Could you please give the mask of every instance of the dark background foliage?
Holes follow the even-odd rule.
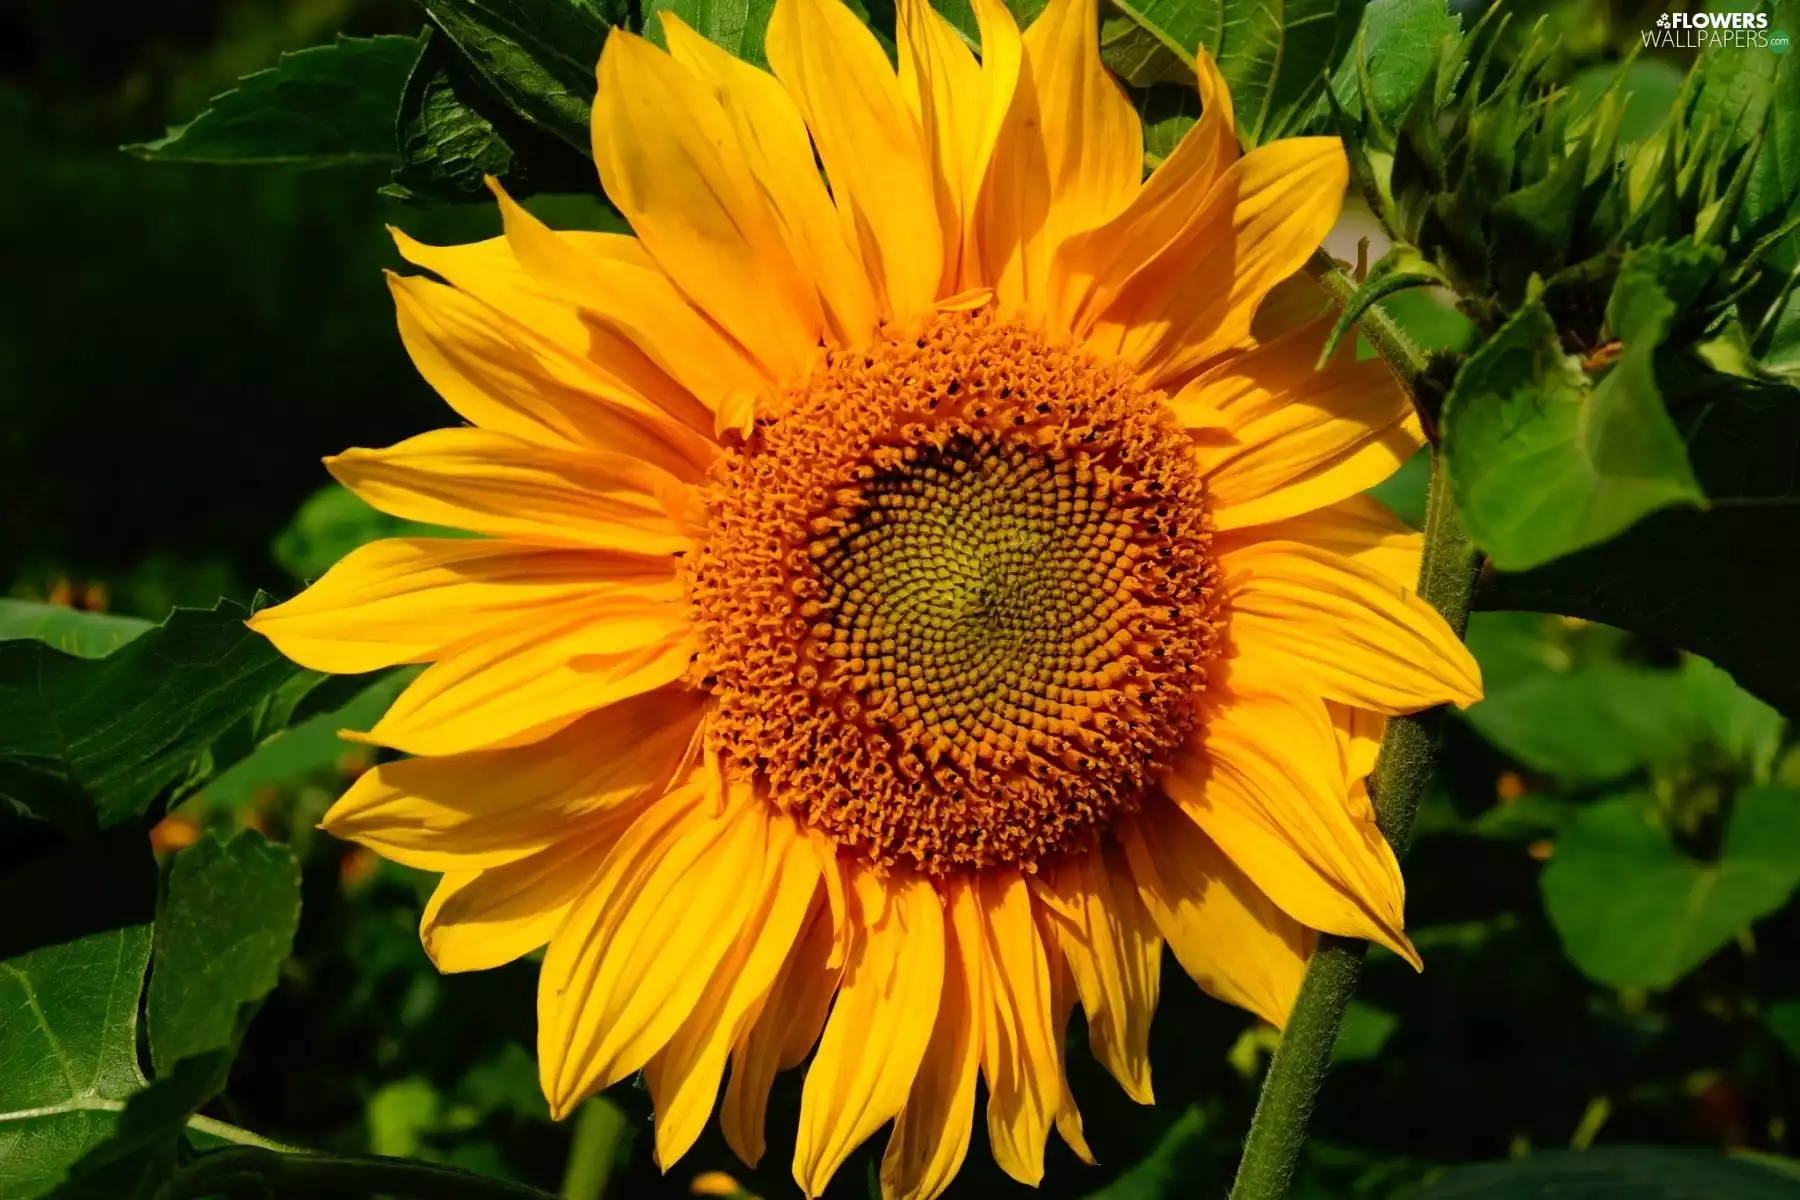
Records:
[[[27,2],[0,8],[0,236],[8,266],[0,315],[0,594],[159,621],[175,606],[290,593],[383,523],[327,484],[318,458],[350,445],[381,445],[444,422],[445,411],[405,361],[379,270],[400,265],[382,228],[392,222],[429,241],[466,241],[498,230],[489,206],[409,207],[376,194],[388,170],[154,164],[118,151],[194,114],[239,76],[335,34],[416,33],[418,10],[397,0],[184,0],[147,4]],[[1494,699],[1449,730],[1450,748],[1409,859],[1409,923],[1428,965],[1423,977],[1378,954],[1345,1028],[1298,1192],[1315,1198],[1410,1195],[1449,1166],[1552,1149],[1641,1143],[1792,1155],[1800,1133],[1800,908],[1786,902],[1800,876],[1800,835],[1778,817],[1752,829],[1743,788],[1800,783],[1800,767],[1780,719],[1671,647],[1560,617],[1481,616],[1473,635]],[[323,716],[294,726],[163,815],[151,835],[166,861],[205,831],[258,830],[293,847],[301,867],[299,932],[209,1114],[301,1146],[419,1156],[563,1191],[571,1200],[684,1194],[698,1172],[723,1168],[767,1198],[794,1194],[785,1176],[798,1090],[790,1077],[772,1105],[770,1153],[759,1173],[734,1165],[714,1131],[665,1180],[650,1161],[648,1095],[630,1082],[553,1125],[535,1086],[532,963],[472,976],[439,977],[418,947],[415,922],[431,881],[313,832],[318,814],[369,759],[329,737],[343,702],[379,710],[393,684],[302,701]],[[1222,1194],[1275,1035],[1243,1014],[1202,998],[1170,960],[1153,1044],[1158,1107],[1131,1107],[1072,1037],[1071,1071],[1100,1169],[1083,1167],[1055,1143],[1044,1193],[1052,1197]],[[1584,1],[1543,9],[1561,42],[1551,71],[1580,88],[1610,74],[1657,10]],[[1671,103],[1686,62],[1648,57],[1637,65],[1632,115],[1644,137]],[[988,1163],[980,1133],[954,1197],[1023,1194]],[[1605,824],[1622,796],[1673,834],[1645,848]],[[532,203],[563,227],[608,222],[594,197],[546,195]],[[1461,319],[1409,295],[1413,332],[1435,344],[1463,336]],[[865,1151],[842,1174],[832,1195],[865,1195],[872,1157]],[[1416,517],[1421,473],[1412,469],[1382,495]],[[1718,891],[1755,895],[1719,914]]]

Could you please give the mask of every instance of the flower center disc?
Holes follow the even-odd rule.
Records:
[[[1127,374],[985,313],[942,313],[857,351],[835,351],[724,459],[708,495],[708,538],[690,577],[702,643],[700,668],[716,699],[709,743],[735,770],[762,776],[775,803],[882,864],[905,861],[936,874],[1000,863],[1024,864],[1085,842],[1116,813],[1129,810],[1190,731],[1217,639],[1216,581],[1204,495],[1189,443],[1154,393],[1139,389]]]

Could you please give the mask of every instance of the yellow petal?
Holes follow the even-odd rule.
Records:
[[[419,929],[423,947],[441,972],[451,973],[490,969],[512,961],[548,943],[573,905],[594,877],[611,844],[629,822],[631,810],[589,820],[554,845],[516,861],[483,870],[445,874],[427,904]]]
[[[632,391],[599,376],[472,297],[430,280],[388,275],[402,339],[421,374],[458,413],[480,427],[559,449],[606,449],[642,457],[690,482],[700,482],[717,449],[708,440]]]
[[[1082,1162],[1094,1166],[1097,1161],[1086,1141],[1082,1119],[1067,1080],[1063,1051],[1066,1030],[1075,1002],[1077,990],[1068,964],[1062,955],[1054,932],[1045,927],[1051,919],[1047,905],[1034,906],[1033,913],[1045,951],[1050,987],[1051,1026],[1057,1058],[1056,1071],[1059,1088],[1059,1097],[1054,1121],[1059,1135]]]
[[[1254,1013],[1278,1027],[1285,1025],[1317,936],[1273,903],[1196,824],[1164,802],[1153,802],[1115,827],[1141,898],[1184,969],[1208,993]]]
[[[729,389],[711,382],[719,374],[765,381],[762,369],[681,297],[634,238],[613,234],[564,234],[565,241],[581,245],[588,257],[618,259],[634,269],[614,273],[605,296],[583,295],[581,305],[524,268],[506,236],[464,245],[428,246],[390,228],[403,258],[441,277],[476,307],[462,309],[457,319],[440,316],[450,334],[468,330],[470,321],[493,332],[489,335],[531,356],[539,372],[577,390],[588,390],[621,407],[661,413],[698,433],[708,429],[708,409],[700,398]],[[441,297],[441,293],[406,284],[411,296]],[[412,340],[407,341],[423,373],[428,370]],[[467,402],[466,395],[445,393],[453,406]],[[681,346],[691,347],[685,358],[672,353]],[[528,398],[513,397],[513,404],[533,404]],[[494,428],[487,416],[475,423]]]
[[[771,382],[766,368],[682,293],[636,237],[609,232],[552,230],[509,196],[491,177],[487,182],[499,201],[507,242],[520,267],[531,276],[532,283],[577,310],[588,337],[587,357],[627,380],[639,382],[654,404],[678,404],[678,416],[691,420],[694,406],[715,414],[726,398],[742,390],[766,390]],[[680,399],[672,402],[658,372],[680,390]]]
[[[1072,855],[1039,874],[1039,889],[1054,896],[1045,923],[1069,967],[1087,1018],[1089,1046],[1135,1102],[1153,1104],[1148,1051],[1149,1026],[1158,1001],[1162,940],[1116,856],[1100,847]]]
[[[1058,300],[1067,322],[1078,335],[1085,333],[1096,314],[1136,274],[1171,246],[1203,207],[1222,174],[1239,156],[1230,92],[1211,55],[1202,47],[1196,55],[1196,73],[1203,113],[1170,154],[1152,173],[1122,212],[1100,226],[1070,239],[1058,252],[1058,273],[1063,288]]]
[[[1236,528],[1215,534],[1214,551],[1224,556],[1263,541],[1299,542],[1343,557],[1375,571],[1397,585],[1411,590],[1417,587],[1423,544],[1422,536],[1399,520],[1388,507],[1369,497],[1357,495],[1331,505],[1270,523]]]
[[[987,1124],[992,1151],[999,1166],[1014,1179],[1034,1187],[1042,1177],[1045,1141],[1061,1100],[1060,1031],[1053,1026],[1051,986],[1045,948],[1033,917],[1033,903],[1023,877],[1015,870],[993,868],[978,875],[978,926],[983,952],[983,992],[987,1001],[982,1037],[982,1069],[989,1090]],[[959,923],[958,936],[968,936]]]
[[[761,816],[768,821],[767,848],[759,880],[751,894],[754,904],[738,937],[680,1029],[645,1068],[656,1112],[654,1128],[656,1163],[665,1172],[693,1145],[711,1115],[729,1050],[756,1016],[794,946],[819,885],[819,866],[805,832],[791,816],[770,810]]]
[[[1386,479],[1424,444],[1421,427],[1406,394],[1381,359],[1357,361],[1348,343],[1323,372],[1313,368],[1324,325],[1314,323],[1242,353],[1234,354],[1187,385],[1169,402],[1178,420],[1187,425],[1222,423],[1233,435],[1228,442],[1201,445],[1199,453],[1219,529],[1229,529],[1281,520],[1343,501]]]
[[[812,356],[824,324],[816,292],[803,267],[797,263],[719,100],[695,74],[638,36],[616,29],[608,37],[600,59],[598,92],[593,112],[594,155],[606,193],[674,283],[781,381],[802,373]]]
[[[1295,919],[1314,929],[1380,942],[1417,965],[1417,957],[1403,932],[1404,887],[1394,854],[1373,823],[1352,811],[1337,737],[1323,702],[1308,696],[1244,694],[1232,696],[1209,714],[1203,728],[1178,756],[1163,782],[1163,790],[1269,898]]]
[[[980,265],[976,249],[975,217],[980,189],[1012,99],[1021,64],[1021,43],[1012,15],[998,0],[982,0],[974,5],[983,51],[979,65],[958,31],[925,0],[901,0],[897,7],[898,76],[908,106],[918,119],[935,172],[939,218],[944,238],[944,278],[968,290],[980,286]]]
[[[788,93],[773,76],[721,49],[688,27],[671,9],[658,11],[673,59],[691,71],[714,92],[735,129],[752,172],[767,197],[796,262],[808,265],[835,340],[842,345],[857,345],[873,332],[878,308],[856,243],[849,241],[821,177],[803,118]]]
[[[637,458],[618,453],[554,451],[502,434],[456,427],[424,433],[382,450],[351,449],[326,461],[334,477],[376,509],[406,519],[542,544],[631,551],[643,554],[674,554],[691,549],[691,540],[678,518],[690,501],[691,490],[673,476]]]
[[[838,0],[776,0],[767,31],[766,52],[773,71],[802,112],[831,183],[846,236],[858,247],[877,297],[899,319],[928,310],[939,294],[944,262],[932,170],[917,120],[907,108],[898,81],[873,33]]]
[[[1023,64],[1008,114],[996,146],[981,203],[981,232],[984,282],[993,285],[1003,305],[1047,304],[1056,293],[1050,267],[1064,240],[1107,222],[1122,211],[1139,189],[1142,172],[1142,135],[1137,115],[1122,89],[1099,60],[1097,0],[1051,0],[1022,38]]]
[[[858,1145],[900,1112],[923,1059],[937,1015],[945,966],[944,918],[934,889],[920,878],[893,873],[881,880],[868,868],[857,868],[851,880],[859,925],[837,997],[804,1084],[793,1174],[807,1198],[821,1196],[835,1171]],[[884,910],[881,920],[866,924],[867,913]]]
[[[556,734],[527,747],[386,762],[362,774],[323,817],[320,826],[335,837],[355,842],[404,865],[426,871],[467,872],[502,865],[547,849],[592,815],[627,808],[661,794],[682,763],[701,718],[703,695],[678,684],[624,700],[578,721]]]
[[[545,956],[538,995],[540,1077],[553,1116],[560,1119],[584,1098],[637,1071],[672,1038],[694,1008],[753,911],[757,898],[741,884],[762,871],[769,827],[766,807],[745,786],[729,790],[723,812],[692,788],[678,789],[649,807],[615,844],[586,895],[572,909]]]
[[[819,1039],[841,975],[841,965],[829,962],[840,944],[829,903],[816,895],[804,930],[783,965],[758,1015],[733,1048],[731,1070],[721,1111],[721,1126],[727,1144],[748,1166],[755,1167],[764,1153],[765,1114],[770,1087],[777,1072],[800,1065]]]
[[[687,605],[627,597],[612,597],[562,606],[554,612],[534,612],[446,649],[440,660],[412,682],[370,732],[356,739],[423,755],[442,755],[528,744],[550,736],[585,714],[673,683],[686,672],[692,655]]]
[[[932,1200],[947,1188],[964,1162],[971,1140],[977,1076],[980,1058],[979,1021],[986,1001],[981,991],[981,947],[958,936],[955,920],[946,923],[945,977],[937,1015],[925,1056],[886,1146],[880,1173],[883,1200]],[[974,904],[966,881],[950,882],[953,897],[948,906]]]
[[[1132,276],[1098,315],[1088,339],[1094,347],[1136,363],[1144,380],[1158,386],[1173,381],[1247,339],[1255,313],[1266,293],[1305,263],[1336,221],[1349,171],[1341,145],[1336,138],[1296,138],[1275,141],[1252,151],[1226,170],[1178,237]]]
[[[1464,708],[1482,697],[1479,666],[1441,616],[1409,589],[1374,570],[1338,555],[1297,542],[1259,542],[1221,556],[1230,611],[1229,630],[1236,656],[1231,663],[1232,676],[1272,682],[1281,688],[1386,713],[1405,713],[1448,702]]]
[[[332,673],[360,673],[398,664],[431,660],[447,646],[540,607],[623,592],[675,601],[681,596],[673,558],[584,550],[547,549],[507,541],[446,538],[398,538],[373,542],[353,550],[307,590],[286,603],[254,613],[247,623],[295,662],[310,669]]]

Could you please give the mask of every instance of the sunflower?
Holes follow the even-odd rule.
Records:
[[[334,477],[385,513],[484,536],[386,539],[354,551],[303,594],[251,622],[296,662],[332,673],[431,663],[361,741],[408,754],[365,773],[324,818],[326,830],[443,878],[423,915],[422,942],[442,971],[488,969],[544,947],[538,1009],[541,1082],[554,1114],[642,1070],[656,1105],[655,1154],[665,1170],[691,1146],[718,1104],[729,1145],[756,1164],[773,1075],[806,1062],[793,1176],[814,1197],[857,1146],[892,1121],[880,1172],[886,1197],[930,1198],[946,1188],[969,1149],[980,1077],[993,1156],[1017,1180],[1038,1181],[1050,1128],[1088,1156],[1062,1062],[1065,1026],[1079,1002],[1095,1053],[1134,1101],[1153,1100],[1147,1043],[1165,944],[1202,989],[1280,1025],[1319,931],[1373,940],[1418,963],[1403,930],[1401,876],[1364,789],[1387,715],[1479,698],[1478,670],[1448,626],[1414,594],[1419,540],[1362,494],[1420,447],[1420,426],[1386,368],[1349,348],[1314,370],[1328,320],[1321,291],[1295,275],[1337,217],[1347,166],[1336,139],[1282,140],[1240,155],[1229,95],[1211,60],[1197,56],[1203,116],[1146,180],[1139,117],[1098,57],[1096,0],[1054,0],[1022,35],[1000,0],[975,0],[981,57],[923,0],[898,4],[898,65],[839,0],[778,0],[766,35],[771,74],[730,56],[664,12],[667,51],[615,30],[600,59],[592,138],[602,186],[636,235],[551,231],[497,188],[505,235],[469,246],[398,245],[428,276],[390,277],[402,338],[419,370],[468,424],[328,460]]]

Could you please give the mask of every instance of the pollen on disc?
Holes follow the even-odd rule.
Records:
[[[688,577],[702,642],[698,670],[714,697],[708,742],[734,772],[760,777],[773,801],[856,852],[940,874],[1003,863],[1025,865],[1087,841],[1118,813],[1130,811],[1191,730],[1218,638],[1218,590],[1205,497],[1188,438],[1169,417],[1160,394],[1137,387],[1126,372],[983,312],[938,314],[856,351],[835,351],[723,458],[708,493],[708,535]]]

